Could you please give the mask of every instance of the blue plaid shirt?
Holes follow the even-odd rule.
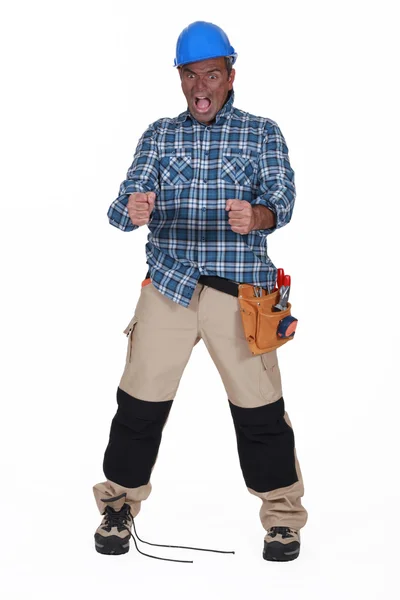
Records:
[[[110,223],[125,232],[139,228],[130,221],[127,208],[128,196],[134,192],[155,192],[156,198],[148,225],[149,231],[146,247],[146,258],[153,284],[161,293],[184,307],[188,307],[200,275],[214,275],[243,283],[248,283],[272,290],[276,280],[276,269],[267,254],[267,236],[275,229],[286,225],[291,219],[295,197],[294,173],[290,165],[286,142],[277,124],[270,119],[255,116],[233,107],[234,95],[233,89],[228,99],[216,116],[215,122],[209,126],[199,123],[187,110],[175,118],[162,118],[150,125],[139,141],[132,164],[120,188],[118,198],[109,206],[108,215]],[[224,209],[227,199],[238,199],[269,208],[276,214],[276,228],[255,231],[242,235],[232,231],[228,221],[230,213]]]

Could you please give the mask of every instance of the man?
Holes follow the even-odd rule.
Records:
[[[95,535],[96,550],[107,555],[128,552],[130,531],[141,504],[151,492],[150,476],[156,460],[163,430],[183,372],[195,344],[202,339],[218,369],[226,390],[236,432],[240,463],[248,490],[262,500],[261,521],[266,531],[263,554],[266,560],[287,561],[297,558],[300,548],[299,530],[306,524],[307,514],[301,503],[303,483],[295,451],[293,431],[284,406],[276,350],[260,355],[251,355],[244,333],[238,303],[238,283],[245,283],[261,287],[269,294],[275,287],[276,269],[267,255],[267,236],[290,221],[295,197],[294,174],[289,162],[287,145],[275,121],[246,113],[233,106],[236,53],[222,29],[210,23],[194,22],[179,35],[175,59],[188,109],[176,118],[163,118],[150,125],[139,141],[133,162],[108,213],[110,223],[126,232],[147,224],[150,231],[146,248],[148,270],[134,315],[125,332],[129,336],[125,368],[117,392],[118,409],[112,422],[109,441],[104,458],[105,481],[94,486],[95,499],[103,519]]]

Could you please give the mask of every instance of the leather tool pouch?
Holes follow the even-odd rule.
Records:
[[[272,309],[274,305],[278,304],[280,295],[278,290],[268,294],[263,288],[261,297],[254,296],[254,286],[249,284],[239,284],[238,297],[244,332],[251,352],[256,355],[266,353],[278,348],[287,342],[293,339],[293,335],[288,338],[279,338],[277,334],[278,325],[283,318],[291,314],[291,305],[288,301],[286,310],[274,312]]]

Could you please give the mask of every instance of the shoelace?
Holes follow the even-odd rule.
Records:
[[[274,537],[278,534],[280,534],[283,538],[290,537],[294,537],[290,534],[294,533],[294,531],[287,527],[284,527],[277,526],[273,527],[268,530],[268,534],[272,537]]]
[[[193,560],[184,560],[172,559],[151,555],[143,552],[139,549],[135,537],[142,543],[153,546],[160,547],[183,549],[228,554],[235,554],[235,551],[226,551],[200,548],[183,546],[160,544],[151,543],[143,540],[138,536],[134,519],[130,510],[130,506],[128,504],[124,504],[120,511],[109,511],[107,506],[105,513],[107,526],[126,529],[133,540],[137,551],[141,554],[148,557],[160,560],[184,563],[193,563]],[[127,525],[128,518],[131,518],[135,536],[134,536]]]

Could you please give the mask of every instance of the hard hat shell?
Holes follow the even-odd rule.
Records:
[[[236,60],[237,54],[231,45],[225,32],[218,26],[208,22],[202,21],[196,21],[187,26],[181,33],[177,41],[176,48],[176,56],[174,62],[175,67],[194,62],[220,57],[232,57],[232,65]]]

